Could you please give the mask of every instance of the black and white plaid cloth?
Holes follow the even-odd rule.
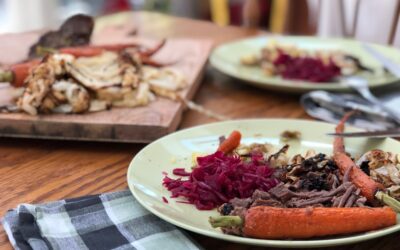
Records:
[[[167,250],[200,249],[197,245],[181,231],[172,225],[151,214],[136,201],[128,190],[111,193],[53,202],[38,205],[22,204],[15,209],[9,211],[2,220],[4,228],[13,247],[20,250],[31,249],[37,250],[42,249],[94,249],[98,250],[107,249],[158,249]]]
[[[350,94],[335,94],[324,91],[312,91],[302,96],[301,103],[307,113],[311,116],[315,118],[334,123],[338,123],[342,116],[347,112],[351,110],[358,110],[358,112],[350,118],[348,122],[354,126],[370,130],[383,130],[397,127],[396,123],[386,113],[375,106],[370,105],[367,101],[356,95]],[[387,95],[386,98],[382,98],[382,102],[387,106],[399,111],[400,103],[400,94],[393,92],[391,96]]]

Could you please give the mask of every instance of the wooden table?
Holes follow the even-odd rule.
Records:
[[[0,213],[2,217],[7,210],[16,206],[20,203],[37,203],[98,193],[127,189],[126,174],[128,165],[132,158],[145,145],[141,144],[124,144],[81,142],[74,142],[0,138]],[[299,96],[270,92],[251,87],[220,73],[210,67],[206,71],[205,78],[199,91],[195,97],[195,101],[224,115],[234,118],[261,118],[284,117],[310,119],[299,105]],[[153,38],[173,37],[212,38],[216,44],[259,34],[261,31],[232,27],[219,27],[211,23],[167,16],[159,14],[142,12],[133,14],[133,18],[139,27],[139,34]],[[331,249],[398,249],[397,240],[400,234],[398,233],[389,236],[355,245],[349,245]],[[210,238],[196,234],[189,234],[206,249],[232,249],[239,250],[260,248],[227,242]],[[186,111],[180,128],[185,128],[201,124],[212,122],[212,120],[193,111]],[[0,249],[11,249],[10,245],[2,227],[0,234]]]

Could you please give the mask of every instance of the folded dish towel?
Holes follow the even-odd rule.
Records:
[[[189,237],[172,225],[151,214],[136,201],[129,191],[116,192],[73,199],[57,201],[38,205],[22,204],[15,209],[8,211],[3,219],[2,223],[11,243],[15,249],[67,249],[71,250],[78,249],[160,249],[167,250],[200,249]]]
[[[307,113],[311,116],[315,118],[330,122],[337,123],[345,113],[351,110],[359,110],[356,114],[349,119],[349,123],[356,127],[358,127],[370,130],[383,130],[397,127],[396,123],[383,111],[377,107],[370,104],[359,96],[350,94],[335,94],[324,91],[312,91],[302,96],[301,103]],[[395,108],[393,110],[398,110],[400,99],[400,95],[397,99],[392,96],[382,102],[389,107]]]

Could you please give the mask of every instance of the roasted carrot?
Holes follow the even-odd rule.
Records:
[[[366,197],[369,202],[375,201],[375,194],[379,189],[383,189],[382,185],[376,182],[361,170],[354,162],[345,152],[344,142],[342,137],[337,137],[334,139],[333,154],[333,160],[336,164],[343,175],[346,171],[350,171],[349,176],[351,181],[354,185],[360,189],[362,195]],[[355,111],[346,113],[339,123],[336,128],[336,133],[344,133],[344,125],[348,118],[353,115]]]
[[[345,114],[336,127],[335,130],[336,133],[343,133],[344,131],[344,127],[346,122],[349,118],[352,115],[357,111],[352,111]],[[345,150],[344,141],[342,137],[335,137],[333,145],[333,149],[334,153],[339,152],[345,152]]]
[[[166,43],[166,39],[163,39],[158,45],[150,49],[148,49],[144,51],[140,52],[141,56],[144,57],[150,57],[159,51]]]
[[[280,208],[265,206],[258,206],[248,209],[243,219],[238,216],[227,216],[211,217],[209,221],[213,227],[230,227],[235,226],[240,227],[244,236],[265,239],[304,239],[317,237],[365,232],[379,229],[391,226],[396,224],[396,213],[389,207],[374,208],[364,207],[335,208],[331,207],[303,208]]]
[[[68,47],[59,49],[59,52],[73,55],[77,57],[87,57],[100,55],[102,52],[107,51],[111,51],[118,52],[128,48],[141,47],[137,44],[131,43],[127,44],[122,44],[100,45],[81,46],[77,47]]]
[[[99,55],[104,51],[102,48],[90,46],[85,46],[83,47],[68,47],[59,49],[60,54],[61,53],[68,54],[72,55],[76,57],[90,57]]]
[[[132,48],[141,47],[139,44],[133,43],[130,43],[126,44],[122,44],[100,45],[94,45],[86,46],[70,47],[60,48],[58,51],[61,53],[69,54],[73,55],[77,57],[87,57],[100,55],[103,51],[111,51],[118,52],[128,48]],[[140,55],[147,58],[154,54],[164,46],[165,42],[165,40],[162,41],[162,42],[153,48],[149,49],[139,52]]]
[[[95,46],[95,47],[103,49],[109,51],[115,51],[117,52],[128,48],[141,47],[141,45],[134,43],[131,43],[127,44],[121,44],[103,45],[99,45]]]
[[[149,65],[155,67],[162,67],[173,64],[174,63],[161,63],[154,60],[149,57],[145,56],[142,56],[140,59],[142,63],[143,64],[145,65]]]
[[[36,66],[40,63],[40,59],[36,59],[27,62],[16,64],[9,66],[9,68],[5,70],[0,72],[0,82],[8,82],[14,86],[17,87],[22,87],[24,84],[24,82],[27,77],[29,73],[30,69]]]
[[[400,202],[386,194],[384,186],[382,184],[375,181],[369,176],[363,172],[345,152],[345,150],[343,138],[337,136],[334,140],[333,156],[333,160],[336,164],[343,175],[347,172],[349,173],[350,181],[356,186],[360,189],[362,195],[366,197],[369,202],[376,203],[377,200],[389,206],[396,211],[400,213]],[[336,128],[336,133],[344,133],[344,125],[346,121],[355,111],[345,114],[339,123]]]
[[[366,197],[368,201],[372,202],[375,198],[375,195],[378,190],[383,189],[383,186],[372,179],[360,169],[346,153],[340,152],[336,152],[333,156],[333,160],[336,164],[343,175],[349,168],[351,168],[349,176],[350,176],[350,180],[354,185],[360,189],[362,195]]]
[[[218,151],[221,151],[225,153],[228,153],[232,151],[240,145],[241,138],[241,134],[240,132],[235,130],[230,134],[228,138],[221,143],[218,148]]]
[[[97,56],[101,54],[105,51],[111,51],[118,52],[125,48],[128,48],[128,45],[107,45],[103,46],[95,46],[77,47],[63,48],[58,51],[61,53],[68,54],[72,55],[76,57],[88,57]],[[149,57],[140,53],[141,57],[141,62],[146,65],[154,66],[155,67],[160,67],[165,66],[168,64],[163,64],[156,61],[155,61]]]

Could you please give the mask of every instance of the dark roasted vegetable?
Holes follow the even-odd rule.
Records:
[[[83,14],[79,14],[71,17],[65,21],[57,31],[50,31],[46,33],[39,38],[38,42],[32,45],[29,51],[29,58],[43,56],[41,48],[49,48],[56,49],[64,47],[69,47],[87,45],[89,44],[91,36],[94,26],[94,21],[92,17]]]

